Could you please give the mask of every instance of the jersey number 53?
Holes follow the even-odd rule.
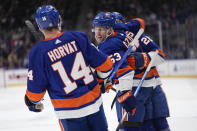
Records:
[[[121,55],[118,53],[114,53],[109,56],[111,59],[113,63],[114,63],[121,60]]]

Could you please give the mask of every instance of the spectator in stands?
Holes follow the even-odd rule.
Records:
[[[139,17],[143,18],[146,22],[147,26],[146,30],[147,34],[152,34],[157,43],[158,41],[158,27],[154,23],[159,20],[162,22],[164,50],[166,50],[167,58],[190,58],[197,57],[191,53],[188,52],[186,56],[183,52],[177,56],[175,49],[180,46],[181,42],[174,42],[174,39],[178,38],[185,38],[184,42],[186,46],[186,52],[189,48],[197,50],[197,45],[193,43],[195,43],[196,39],[195,35],[197,31],[197,27],[193,26],[192,28],[189,28],[190,24],[197,25],[197,16],[193,13],[197,10],[195,7],[196,0],[188,1],[169,1],[171,0],[163,1],[151,0],[142,2],[138,0],[124,0],[126,1],[118,0],[115,1],[111,0],[103,0],[99,1],[99,4],[92,2],[88,2],[88,7],[83,1],[63,0],[59,1],[45,0],[39,2],[31,0],[25,3],[19,0],[6,0],[0,4],[0,30],[0,65],[6,68],[23,68],[27,66],[27,62],[26,57],[28,54],[28,52],[35,43],[32,35],[27,31],[24,23],[25,19],[29,19],[36,23],[32,18],[35,8],[45,3],[49,3],[55,5],[61,11],[64,16],[62,16],[63,22],[63,29],[71,30],[80,27],[82,31],[86,32],[90,40],[94,41],[94,37],[89,31],[91,28],[91,23],[90,21],[95,14],[99,11],[104,11],[106,10],[111,11],[115,10],[121,12],[124,16],[128,18]],[[189,19],[187,23],[187,17],[192,14],[193,21]],[[188,31],[190,29],[192,30],[186,32],[188,33],[182,34],[187,28],[188,23]],[[85,23],[80,21],[85,18]],[[87,10],[88,13],[84,13],[83,10]],[[80,8],[72,8],[77,6]],[[173,39],[169,38],[173,35]]]

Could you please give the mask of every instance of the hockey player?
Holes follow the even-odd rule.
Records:
[[[104,53],[110,56],[114,64],[115,67],[119,60],[120,61],[126,50],[127,50],[131,40],[130,41],[131,36],[126,34],[127,33],[122,33],[114,32],[113,27],[115,23],[115,19],[111,16],[110,12],[101,12],[97,14],[93,20],[93,30],[95,34],[95,38],[98,44],[98,49]],[[120,90],[119,95],[119,101],[128,111],[135,110],[136,103],[135,99],[130,91],[131,88],[133,83],[133,78],[134,70],[129,66],[127,61],[124,61],[117,72],[116,78],[118,79],[117,86],[118,89]],[[122,96],[125,99],[121,101]],[[125,95],[130,94],[129,97]]]
[[[98,49],[104,53],[111,57],[112,61],[114,62],[114,66],[118,65],[117,64],[121,59],[121,58],[127,50],[131,41],[132,41],[132,34],[128,34],[124,32],[123,33],[119,33],[114,31],[113,27],[115,23],[115,19],[112,17],[110,12],[102,12],[98,14],[97,14],[93,20],[93,30],[95,34],[95,38],[98,44]],[[131,90],[132,89],[133,81],[134,70],[129,66],[127,60],[125,60],[117,72],[116,79],[117,77],[118,81],[119,82],[115,83],[118,91],[118,102],[126,111],[131,113],[133,116],[135,113],[137,102]]]
[[[62,131],[107,131],[108,128],[105,115],[103,109],[100,87],[99,86],[95,76],[91,71],[90,66],[94,68],[96,71],[100,71],[109,72],[112,68],[113,64],[110,58],[95,48],[88,39],[86,35],[82,32],[74,31],[61,32],[61,18],[58,11],[54,7],[50,5],[46,5],[38,8],[35,15],[36,22],[40,30],[45,36],[45,40],[41,41],[34,47],[32,49],[29,55],[28,77],[27,86],[27,90],[25,96],[25,102],[28,107],[30,111],[37,112],[41,112],[43,108],[42,99],[47,91],[50,97],[52,103],[54,107],[54,111],[59,119],[59,123]]]
[[[170,131],[169,126],[166,117],[169,117],[169,111],[168,106],[165,95],[162,89],[161,88],[161,82],[159,76],[159,75],[155,66],[162,63],[163,60],[164,62],[165,57],[164,53],[161,51],[154,41],[144,34],[143,34],[139,41],[139,45],[134,46],[137,47],[136,52],[132,53],[128,58],[129,63],[131,67],[135,69],[134,84],[134,86],[137,86],[143,74],[151,59],[151,55],[152,51],[158,50],[159,52],[158,57],[157,55],[155,64],[156,65],[152,68],[147,76],[145,81],[142,87],[150,87],[152,86],[153,88],[151,95],[145,102],[145,118],[144,118],[146,123],[153,123],[154,126],[157,131]],[[113,27],[117,30],[122,31],[129,31],[135,34],[139,29],[137,28],[144,28],[144,22],[141,18],[134,19],[124,24],[124,22],[125,21],[121,22],[122,18],[124,20],[124,18],[121,14],[117,12],[113,12],[112,15],[116,18],[117,24]],[[151,122],[148,120],[152,119],[152,121]],[[144,88],[143,89],[140,90],[144,90]]]
[[[151,92],[153,88],[152,86],[147,86],[149,87],[143,88],[145,84],[143,84],[136,98],[138,102],[138,107],[137,105],[136,111],[134,116],[128,113],[125,120],[124,121],[122,126],[122,130],[127,131],[140,131],[144,129],[148,130],[149,131],[155,131],[155,129],[152,123],[152,121],[143,121],[145,120],[144,118],[146,114],[145,112],[146,110],[145,103],[148,101],[150,101],[151,93]],[[140,23],[139,20],[136,21],[132,23],[132,26],[135,32],[132,32],[128,31],[128,26],[124,23],[123,22],[125,21],[123,16],[117,12],[113,12],[112,15],[116,20],[116,23],[113,28],[117,31],[122,33],[126,32],[127,34],[131,34],[132,38],[131,39],[132,41],[140,28],[144,28],[143,23]],[[119,121],[121,120],[124,113],[125,112],[121,105],[117,102],[116,103],[116,107],[118,119]],[[140,73],[136,70],[135,66],[131,68],[135,69],[135,73],[133,80],[135,83],[133,83],[132,92],[136,92],[135,91],[140,79],[142,78],[138,79],[138,83],[136,84],[136,78],[135,80],[136,74]],[[133,45],[132,52],[135,52],[137,49],[139,45],[139,43],[135,43],[135,45]],[[141,37],[140,38],[141,40]]]

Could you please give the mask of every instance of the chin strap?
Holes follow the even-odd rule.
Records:
[[[113,35],[114,33],[114,31],[111,31],[110,33],[110,28],[106,30],[108,31],[105,33],[107,33],[106,38],[107,40],[108,37]]]

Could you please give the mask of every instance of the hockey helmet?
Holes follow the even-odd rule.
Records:
[[[59,14],[58,10],[56,10],[53,6],[49,5],[44,5],[46,6],[42,6],[37,9],[35,16],[36,22],[39,28],[39,29],[43,29],[53,27],[57,27],[61,26],[61,16]]]
[[[112,17],[110,12],[101,12],[97,14],[93,20],[92,27],[93,25],[93,29],[95,26],[104,26],[108,29],[110,28],[108,27],[113,27],[115,23],[115,19]]]
[[[121,23],[123,22],[124,24],[126,22],[125,19],[121,13],[118,12],[113,12],[111,13],[112,16],[113,17],[115,18],[115,23],[120,23],[121,22]],[[123,21],[121,22],[121,21]]]

